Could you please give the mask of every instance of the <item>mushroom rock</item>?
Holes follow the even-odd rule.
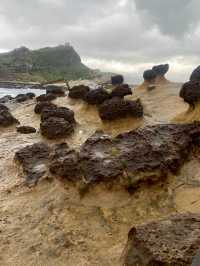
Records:
[[[22,134],[27,134],[36,133],[36,129],[30,126],[21,126],[16,128],[17,132],[18,132]]]
[[[198,66],[192,73],[190,77],[190,81],[200,81],[200,66]]]
[[[57,98],[56,95],[52,94],[53,93],[49,93],[47,94],[43,94],[37,97],[36,98],[37,103],[38,102],[51,101],[56,99]]]
[[[0,112],[0,126],[1,126],[5,127],[10,126],[14,124],[19,124],[19,122],[8,110],[4,109],[5,110],[1,109]]]
[[[91,89],[87,86],[83,85],[79,85],[72,87],[69,91],[68,97],[69,96],[71,98],[77,99],[81,99],[83,100],[85,99],[87,94],[90,90]]]
[[[111,93],[111,97],[120,97],[122,98],[127,95],[132,95],[132,91],[130,87],[129,88],[128,84],[123,84],[121,85],[120,85],[114,88]]]
[[[112,76],[111,79],[111,84],[114,85],[119,85],[123,84],[124,80],[124,77],[121,75],[114,75],[116,76]]]
[[[152,69],[156,74],[158,76],[163,76],[168,72],[169,68],[169,64],[160,64],[162,65],[157,65],[152,68]]]
[[[41,121],[44,121],[51,117],[55,117],[62,118],[67,121],[71,123],[73,123],[75,122],[74,113],[72,110],[66,107],[55,107],[51,108],[46,108],[42,110],[41,115]]]
[[[192,262],[199,248],[200,244],[200,215],[188,213],[189,214],[179,214],[173,215],[161,221],[153,222],[143,225],[135,227],[131,229],[128,235],[128,241],[125,254],[124,262],[123,266],[159,266],[163,265],[172,266],[185,266],[194,265]]]
[[[63,118],[57,117],[49,117],[49,118],[41,122],[40,125],[41,134],[46,137],[46,138],[51,139],[63,138],[69,136],[74,130],[73,124],[67,121]]]
[[[35,106],[34,111],[36,114],[41,114],[42,112],[43,111],[47,109],[56,109],[57,107],[56,105],[50,102],[46,101],[40,101],[42,102],[38,102]]]
[[[96,105],[101,104],[106,100],[110,98],[110,94],[103,88],[102,87],[92,90],[91,90],[86,94],[85,101],[89,104],[91,104]]]
[[[116,97],[109,100],[107,100],[102,104],[99,107],[99,116],[100,116],[102,120],[114,120],[119,118],[123,118],[129,116],[138,117],[142,117],[143,115],[143,107],[139,99],[135,101],[129,100],[125,100],[122,98],[121,98]]]
[[[61,96],[65,96],[65,91],[67,90],[63,87],[54,85],[50,85],[46,86],[46,93],[48,94],[52,94],[59,97]]]
[[[32,185],[37,184],[38,180],[43,176],[44,176],[48,168],[47,167],[47,162],[49,157],[50,149],[47,145],[41,142],[31,145],[27,146],[16,152],[15,157],[14,156],[15,161],[21,164],[24,172],[27,184]]]
[[[151,69],[149,70],[144,71],[143,76],[144,80],[148,82],[154,82],[157,75],[155,71]]]
[[[179,96],[183,98],[185,102],[189,103],[190,105],[194,105],[196,103],[200,100],[200,81],[190,81],[185,83],[184,83],[180,91],[180,92]]]
[[[131,188],[136,188],[140,183],[147,182],[155,182],[167,177],[168,174],[175,173],[177,172],[186,159],[191,149],[191,146],[200,135],[200,124],[197,123],[183,125],[179,124],[164,124],[149,126],[122,134],[114,138],[112,138],[102,132],[97,132],[92,136],[82,145],[79,156],[80,167],[83,175],[88,182],[103,181],[116,181],[119,176],[121,176],[121,184],[128,189]]]
[[[62,143],[54,146],[50,155],[49,164],[49,169],[52,174],[58,177],[65,178],[70,181],[74,181],[80,178],[79,164],[78,161],[78,153],[74,150],[69,147],[66,143]]]

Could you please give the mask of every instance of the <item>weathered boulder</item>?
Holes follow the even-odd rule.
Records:
[[[35,106],[34,111],[36,114],[41,114],[43,110],[44,111],[46,109],[56,109],[57,107],[56,105],[50,102],[46,101],[40,101],[42,102],[38,102]]]
[[[199,66],[195,69],[194,70],[191,75],[190,77],[190,81],[200,81],[200,66]]]
[[[86,94],[85,101],[89,104],[91,104],[96,105],[101,104],[106,100],[110,98],[110,94],[103,88],[102,87],[92,90],[91,90]]]
[[[15,157],[14,157],[16,161],[22,165],[23,171],[24,172],[27,184],[32,185],[37,184],[38,180],[45,174],[48,168],[47,167],[47,162],[49,157],[50,149],[47,145],[41,142],[31,145],[27,146],[16,152]]]
[[[9,108],[6,106],[2,104],[0,104],[0,111],[3,111],[1,110],[5,111],[9,111]]]
[[[30,92],[25,94],[27,95],[26,96],[30,99],[36,98],[35,97],[36,95],[34,93]]]
[[[18,124],[20,122],[7,110],[5,109],[3,110],[4,109],[0,110],[0,126],[1,126],[5,127],[10,126],[14,124]]]
[[[111,93],[111,97],[113,98],[114,97],[118,97],[122,98],[127,95],[132,95],[132,91],[130,87],[129,88],[128,84],[124,84],[119,86],[118,86],[113,89]]]
[[[61,96],[65,96],[65,91],[67,90],[63,87],[54,85],[48,85],[46,88],[46,93],[48,94],[52,94],[59,97]]]
[[[87,86],[83,85],[79,85],[72,87],[69,91],[68,97],[69,96],[70,98],[79,99],[80,99],[84,100],[87,94],[90,90],[91,89]]]
[[[69,147],[66,143],[60,143],[62,144],[55,145],[50,155],[49,165],[49,169],[52,174],[66,179],[71,181],[75,181],[80,178],[79,164],[78,161],[78,153],[74,150]]]
[[[148,82],[153,82],[155,79],[157,75],[155,71],[153,70],[146,70],[145,72],[144,70],[143,76],[144,80]]]
[[[190,103],[188,104],[193,105],[200,100],[200,81],[191,81],[184,83],[180,91],[180,92],[179,96],[183,98],[185,102]]]
[[[111,77],[111,81],[112,85],[119,85],[123,84],[124,80],[124,77],[121,75],[116,75]]]
[[[37,103],[38,102],[49,101],[55,100],[57,98],[56,95],[52,94],[53,93],[49,93],[47,94],[43,94],[37,97],[36,98]]]
[[[7,95],[0,98],[0,103],[6,103],[14,99],[13,98],[11,95]]]
[[[36,129],[34,127],[28,126],[21,126],[16,128],[17,132],[21,133],[22,134],[27,134],[36,133]]]
[[[40,125],[41,134],[47,138],[50,139],[54,139],[67,137],[69,135],[74,131],[74,128],[72,123],[67,121],[63,118],[57,117],[49,117],[49,118],[41,122]]]
[[[145,182],[155,182],[164,178],[170,173],[176,173],[179,169],[186,159],[191,149],[191,145],[195,142],[196,138],[200,136],[200,124],[195,123],[193,124],[187,124],[183,125],[179,124],[164,124],[149,126],[119,135],[115,138],[112,138],[102,132],[98,132],[92,136],[82,145],[79,157],[80,165],[83,175],[88,182],[97,181],[115,181],[119,175],[123,177],[124,186],[128,188],[134,188],[138,186],[138,184]]]
[[[168,72],[169,68],[169,64],[160,64],[162,65],[157,65],[152,68],[152,69],[156,74],[158,76],[163,76]]]
[[[125,100],[121,98],[113,98],[109,100],[106,100],[104,103],[99,106],[99,116],[100,116],[102,120],[114,120],[119,118],[123,118],[127,116],[140,117],[144,116],[143,115],[143,107],[139,99],[135,101],[127,100]]]
[[[124,266],[136,266],[134,265],[143,266],[191,266],[193,259],[199,248],[200,244],[200,214],[177,214],[160,221],[156,222],[152,222],[148,224],[132,228],[129,233],[128,238],[127,248],[125,256]]]
[[[75,122],[74,113],[72,110],[66,107],[58,107],[54,108],[55,107],[51,108],[46,108],[42,110],[41,115],[41,121],[44,121],[51,117],[55,117],[62,118],[67,121],[71,123],[73,123]]]
[[[24,102],[30,99],[26,94],[19,94],[15,97],[15,101],[18,103]]]

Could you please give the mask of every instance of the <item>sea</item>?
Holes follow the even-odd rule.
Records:
[[[19,94],[25,94],[29,92],[31,92],[35,94],[37,96],[41,95],[42,94],[46,93],[46,90],[41,89],[37,89],[25,88],[26,89],[18,88],[20,89],[12,88],[0,88],[0,98],[5,96],[7,95],[11,95],[9,96],[15,97]]]

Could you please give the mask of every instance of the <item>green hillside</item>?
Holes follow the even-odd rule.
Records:
[[[68,44],[55,47],[48,47],[37,50],[30,50],[25,47],[21,47],[10,52],[0,54],[0,80],[8,80],[31,81],[37,81],[42,82],[62,79],[71,80],[81,78],[94,78],[95,72],[84,65],[81,61],[80,57],[73,47]]]

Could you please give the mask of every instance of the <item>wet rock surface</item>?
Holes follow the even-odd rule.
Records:
[[[87,94],[90,90],[91,89],[87,86],[83,85],[78,85],[73,87],[69,90],[69,94],[68,95],[70,98],[79,99],[85,100]]]
[[[140,101],[140,100],[133,101],[129,100],[125,100],[121,98],[116,97],[114,98],[113,98],[104,102],[103,104],[99,106],[99,114],[102,120],[114,120],[119,118],[123,118],[127,116],[140,117],[144,116],[143,115],[143,107]]]
[[[59,97],[61,96],[65,96],[65,88],[60,86],[53,85],[50,85],[46,86],[46,94],[52,94]]]
[[[200,81],[200,66],[199,66],[195,69],[194,70],[191,75],[190,77],[190,81]]]
[[[5,127],[10,126],[14,124],[19,124],[19,122],[10,112],[10,111],[4,108],[5,109],[1,109],[0,112],[0,126]]]
[[[129,88],[128,84],[124,84],[119,86],[118,86],[113,89],[111,93],[111,97],[113,98],[114,97],[118,97],[122,98],[127,95],[132,95],[132,91],[130,87]]]
[[[200,100],[200,81],[191,81],[184,83],[180,91],[180,97],[182,97],[183,98],[185,102],[190,103],[188,104],[193,105]]]
[[[22,165],[23,171],[24,172],[27,184],[32,185],[37,183],[42,176],[46,173],[47,169],[46,164],[49,157],[50,149],[47,145],[41,142],[34,144],[21,149],[15,154],[15,161],[20,163]]]
[[[56,105],[50,102],[46,101],[40,101],[42,102],[38,102],[35,106],[34,111],[36,114],[41,114],[43,110],[48,109],[56,109],[57,107]]]
[[[63,118],[59,117],[48,117],[50,118],[46,119],[40,123],[40,127],[41,133],[42,135],[49,139],[53,139],[62,138],[69,136],[74,131],[74,127],[72,123],[67,121]]]
[[[147,224],[142,226],[135,227],[130,230],[128,238],[128,242],[124,265],[127,266],[153,266],[162,265],[175,266],[173,265],[182,266],[187,266],[191,265],[195,255],[199,248],[200,244],[200,215],[196,214],[178,214],[170,217],[164,220]]]
[[[111,77],[111,81],[112,85],[121,85],[124,81],[124,77],[121,75],[116,75]]]
[[[47,108],[43,108],[43,109],[41,113],[41,120],[42,122],[46,120],[51,117],[63,118],[65,120],[71,123],[73,123],[75,122],[74,113],[72,110],[66,107],[55,107],[51,108],[51,106]]]
[[[95,89],[88,92],[85,98],[85,101],[89,104],[91,104],[96,105],[101,104],[106,100],[110,98],[110,94],[103,88],[97,88],[99,89]]]
[[[52,94],[53,93],[49,93],[47,94],[43,94],[37,97],[36,96],[36,101],[39,102],[51,101],[56,99],[57,98],[56,95]]]
[[[21,126],[16,128],[17,132],[21,133],[22,134],[27,134],[36,133],[36,129],[34,127],[28,126]]]

